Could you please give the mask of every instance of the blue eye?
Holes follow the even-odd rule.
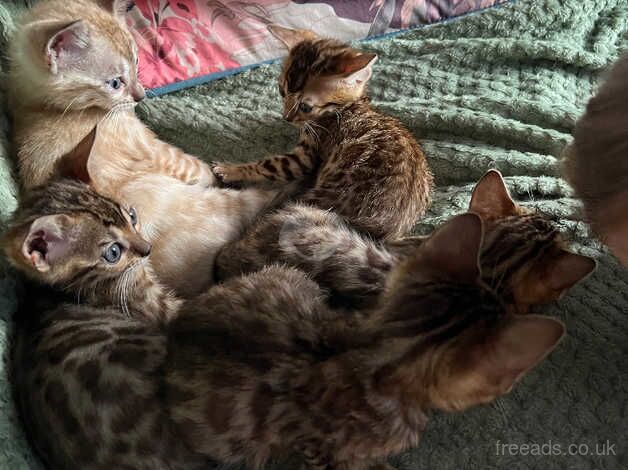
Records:
[[[128,211],[129,216],[132,224],[133,226],[137,225],[138,221],[138,219],[136,211],[133,207],[130,207]]]
[[[119,243],[114,242],[107,247],[103,253],[103,257],[108,263],[113,264],[117,263],[120,259],[122,254],[123,248]]]
[[[116,90],[120,89],[124,84],[122,77],[117,77],[106,81],[106,84],[113,89]]]

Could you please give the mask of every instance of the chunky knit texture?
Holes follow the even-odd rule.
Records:
[[[560,153],[604,69],[627,44],[628,4],[625,0],[524,0],[462,18],[448,23],[362,44],[380,55],[370,89],[377,107],[398,117],[422,140],[438,184],[434,205],[426,218],[418,223],[418,231],[426,232],[449,216],[465,210],[473,183],[491,166],[503,171],[515,199],[557,216],[562,226],[577,240],[576,248],[599,259],[599,270],[558,304],[541,309],[566,321],[569,336],[542,366],[529,375],[511,394],[495,404],[456,415],[435,414],[419,448],[392,459],[399,469],[578,469],[628,469],[628,314],[628,273],[590,237],[585,225],[579,221],[579,207],[560,174]],[[138,109],[143,119],[165,139],[212,160],[247,161],[290,148],[296,134],[280,117],[280,99],[276,91],[277,63],[166,97],[149,100]],[[0,382],[0,468],[30,468],[34,463],[13,414],[5,371]],[[0,217],[4,218],[15,205],[15,189],[6,160],[6,121],[0,116]],[[6,326],[15,307],[15,283],[9,276],[0,279],[0,345],[6,349]],[[10,0],[0,3],[0,48],[11,19]],[[527,449],[527,455],[510,454],[501,444],[536,444],[545,447]],[[569,444],[588,444],[590,455],[568,455],[576,449]],[[597,455],[607,441],[614,445],[609,456]],[[293,469],[296,465],[285,462],[272,469]],[[542,452],[553,455],[529,455]]]

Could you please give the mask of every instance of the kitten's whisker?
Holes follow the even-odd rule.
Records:
[[[114,126],[117,126],[117,124],[119,117],[118,113],[123,111],[132,109],[135,107],[135,103],[125,102],[126,103],[121,103],[114,106],[103,116],[99,123],[102,123],[108,120],[114,120]]]
[[[316,140],[317,144],[320,144],[320,140],[318,134],[310,124],[310,121],[306,121],[305,123],[304,121],[304,127],[309,134]]]
[[[307,121],[311,124],[310,125],[321,129],[329,133],[329,129],[319,124],[314,121]]]
[[[297,107],[299,103],[300,102],[296,101],[295,102],[292,107],[287,114],[290,115]]]
[[[497,398],[493,403],[494,408],[498,410],[503,417],[504,419],[504,424],[508,424],[508,416],[507,416],[505,407],[501,398]]]
[[[80,96],[80,94],[73,99],[71,101],[68,105],[64,110],[58,119],[58,121],[61,121],[69,110],[70,110],[71,107],[76,101]]]

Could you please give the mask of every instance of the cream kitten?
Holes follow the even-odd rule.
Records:
[[[213,282],[212,264],[214,255],[223,244],[237,237],[249,222],[273,199],[275,192],[255,189],[237,191],[213,187],[214,178],[207,164],[160,140],[132,112],[135,102],[144,97],[144,91],[137,78],[137,55],[135,43],[124,23],[127,2],[119,0],[71,1],[52,0],[39,3],[25,15],[13,41],[10,53],[11,69],[8,79],[10,106],[14,121],[14,138],[22,187],[26,190],[42,184],[57,175],[74,176],[89,182],[96,191],[142,214],[143,230],[154,246],[153,266],[161,281],[181,295],[194,293]]]

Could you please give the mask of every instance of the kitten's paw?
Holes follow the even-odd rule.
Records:
[[[242,181],[240,171],[237,165],[224,164],[213,162],[210,166],[213,174],[222,184],[227,185],[231,185],[239,183]]]

